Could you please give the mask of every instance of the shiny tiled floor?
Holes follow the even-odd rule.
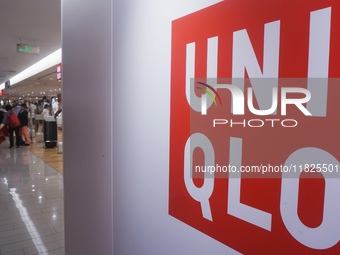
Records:
[[[64,248],[63,191],[63,182],[62,175],[46,164],[26,147],[12,149],[8,149],[9,145],[7,140],[0,145],[0,255],[33,255],[37,254],[52,255],[65,255]]]

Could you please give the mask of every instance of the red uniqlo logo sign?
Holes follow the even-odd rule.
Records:
[[[340,152],[339,148],[340,112],[339,98],[340,88],[340,2],[328,0],[321,1],[261,0],[231,0],[222,2],[174,21],[172,33],[171,114],[169,214],[217,240],[241,254],[340,254]]]

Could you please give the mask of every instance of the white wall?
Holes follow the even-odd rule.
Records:
[[[172,20],[218,2],[210,0],[116,0],[86,1],[63,1],[63,63],[64,75],[63,80],[64,156],[66,255],[97,255],[115,254],[120,255],[185,254],[237,254],[229,248],[172,217],[168,213],[169,140],[171,25]],[[110,63],[110,48],[112,44],[112,67]]]
[[[230,249],[216,241],[168,215],[169,137],[170,88],[171,38],[171,21],[185,15],[217,2],[218,1],[182,1],[124,0],[126,1],[114,1],[113,16],[113,84],[114,88],[113,113],[113,161],[114,177],[113,181],[114,217],[114,248],[115,254],[136,254],[140,255],[159,254],[234,254]]]

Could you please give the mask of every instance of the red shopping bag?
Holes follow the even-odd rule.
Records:
[[[0,145],[4,140],[5,142],[6,136],[8,136],[8,130],[6,125],[4,126],[0,129]]]

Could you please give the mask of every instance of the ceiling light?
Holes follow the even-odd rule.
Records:
[[[52,53],[26,69],[20,73],[16,75],[10,79],[10,84],[11,86],[34,75],[39,73],[43,71],[60,63],[61,63],[61,55],[62,57],[61,49],[58,49],[58,50]],[[0,85],[0,90],[5,88],[5,83],[4,83]]]

